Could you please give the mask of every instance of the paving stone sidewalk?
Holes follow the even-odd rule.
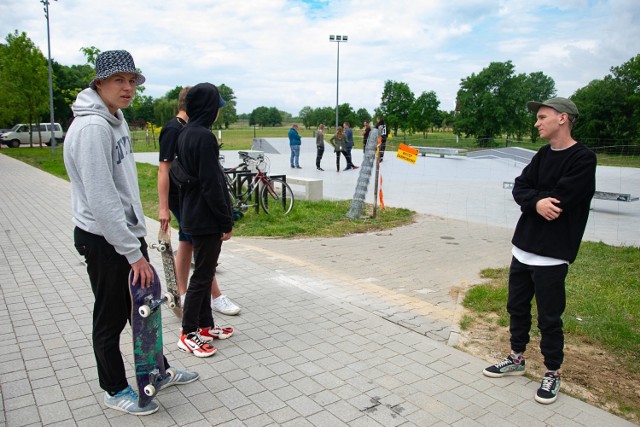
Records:
[[[563,394],[554,405],[544,406],[532,401],[538,382],[523,378],[487,379],[480,372],[488,363],[446,345],[453,338],[457,298],[450,288],[475,282],[478,268],[503,265],[510,231],[423,215],[416,224],[386,232],[333,239],[280,240],[235,238],[223,247],[219,278],[223,291],[244,308],[240,316],[218,316],[220,322],[234,326],[238,332],[231,338],[216,343],[220,351],[210,359],[199,359],[176,350],[180,321],[167,309],[163,314],[166,353],[171,364],[199,371],[201,381],[160,391],[158,398],[161,408],[155,415],[137,418],[104,407],[91,346],[91,315],[93,298],[82,260],[73,247],[69,183],[0,154],[0,294],[0,403],[2,410],[1,426],[57,425],[102,426],[122,425],[311,426],[629,426],[634,424]],[[131,335],[126,327],[121,347],[132,378]],[[148,218],[149,242],[157,232],[158,222]],[[159,253],[150,251],[152,263],[161,268]]]

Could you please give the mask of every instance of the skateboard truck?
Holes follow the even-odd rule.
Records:
[[[142,318],[146,318],[156,311],[165,302],[170,309],[175,308],[175,300],[173,294],[166,292],[161,299],[155,299],[151,296],[145,297],[144,301],[144,305],[140,305],[138,312]]]
[[[149,384],[144,387],[143,391],[147,396],[151,397],[155,396],[158,390],[158,385],[167,378],[173,377],[177,374],[173,368],[168,368],[165,374],[160,373],[160,370],[157,368],[147,374],[149,375]]]

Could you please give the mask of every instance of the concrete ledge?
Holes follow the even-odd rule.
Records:
[[[448,148],[438,147],[413,146],[412,146],[410,147],[417,149],[423,157],[427,154],[438,154],[442,159],[446,155],[466,155],[467,150],[465,149]]]
[[[305,200],[322,200],[323,196],[323,180],[321,179],[287,176],[286,178],[286,182],[291,185],[297,185],[305,187]]]
[[[595,191],[593,199],[605,200],[623,202],[631,202],[638,201],[640,198],[630,195],[632,194],[623,193],[607,192],[599,191]],[[513,189],[515,183],[504,181],[503,184],[503,189]]]

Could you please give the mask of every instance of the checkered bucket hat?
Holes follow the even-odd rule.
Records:
[[[144,76],[136,69],[134,61],[130,53],[124,50],[114,50],[112,51],[106,51],[99,54],[95,61],[96,74],[95,78],[90,82],[90,87],[95,90],[96,88],[95,82],[98,80],[104,80],[117,73],[134,73],[136,76],[136,84],[139,85],[143,84],[146,80]]]

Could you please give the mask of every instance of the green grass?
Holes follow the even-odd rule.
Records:
[[[620,363],[632,372],[640,372],[640,329],[640,249],[633,247],[613,247],[603,243],[583,242],[576,262],[570,267],[566,282],[567,306],[563,317],[565,334],[577,336],[584,343],[597,343],[619,359]],[[490,279],[488,283],[473,287],[466,294],[463,305],[478,314],[493,313],[498,316],[498,324],[503,327],[508,325],[508,314],[506,310],[508,279],[508,268],[483,270],[482,277]],[[534,320],[537,315],[534,302],[533,314]],[[537,333],[537,329],[533,328],[532,332]]]
[[[350,234],[368,232],[392,228],[412,222],[416,212],[400,208],[392,208],[378,209],[376,217],[356,220],[347,218],[346,214],[350,207],[350,200],[332,201],[327,200],[317,201],[296,200],[293,211],[283,218],[266,215],[261,210],[258,214],[253,209],[246,212],[244,217],[235,223],[234,235],[241,236],[274,236],[287,238],[296,237],[337,237]],[[365,211],[370,211],[371,207],[365,205]]]

